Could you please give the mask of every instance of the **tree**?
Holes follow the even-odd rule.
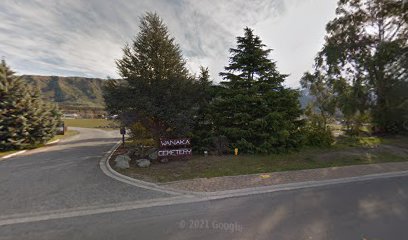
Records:
[[[118,71],[123,80],[110,80],[104,88],[104,96],[108,111],[113,114],[120,114],[123,125],[130,125],[138,122],[150,132],[157,143],[161,137],[171,137],[182,136],[191,132],[194,122],[193,116],[197,110],[197,101],[199,97],[200,88],[195,79],[191,76],[186,68],[179,45],[176,44],[174,38],[170,37],[167,28],[156,13],[148,13],[140,19],[140,31],[131,44],[124,47],[122,59],[117,60]]]
[[[227,137],[233,147],[238,147],[241,152],[253,153],[257,152],[266,153],[283,151],[298,146],[299,142],[298,132],[301,122],[298,120],[301,114],[300,105],[298,99],[299,95],[297,91],[285,88],[282,84],[287,76],[278,72],[276,68],[276,63],[269,59],[270,49],[266,49],[259,37],[255,36],[252,29],[244,28],[245,35],[237,38],[237,48],[230,49],[231,56],[229,65],[225,67],[225,72],[220,73],[224,80],[221,84],[222,88],[219,94],[212,103],[213,119],[217,135]]]
[[[329,124],[334,118],[336,111],[336,97],[334,92],[330,85],[330,81],[318,71],[313,74],[306,72],[301,80],[302,87],[308,90],[307,93],[313,96],[313,100],[306,106],[305,113],[307,120],[305,127],[303,129],[305,144],[311,146],[330,146],[333,141],[332,131]]]
[[[20,78],[16,76],[14,72],[7,66],[5,61],[3,60],[0,65],[0,150],[20,149],[33,146],[44,143],[50,139],[55,135],[56,127],[61,123],[60,119],[61,115],[56,106],[43,102],[41,98],[38,90],[26,87]]]
[[[408,40],[408,6],[403,4],[402,0],[340,0],[336,12],[336,18],[327,24],[327,31],[326,42],[316,59],[316,73],[324,75],[330,82],[330,86],[339,97],[338,106],[345,116],[358,124],[360,117],[371,113],[373,121],[379,131],[386,132],[391,132],[402,130],[404,118],[401,110],[407,113],[408,109],[403,109],[401,104],[407,101],[408,95],[395,94],[399,89],[408,87],[407,77],[408,69],[407,64]]]
[[[310,72],[305,73],[301,80],[301,84],[303,88],[308,90],[308,94],[313,95],[313,99],[307,107],[311,113],[318,115],[319,121],[318,125],[326,130],[328,124],[335,114],[336,110],[336,99],[335,94],[330,84],[331,84],[330,80],[325,77],[321,72],[317,71],[313,74],[309,73]]]
[[[218,87],[214,84],[210,78],[209,69],[201,66],[199,76],[197,77],[197,81],[200,87],[200,96],[198,104],[198,110],[194,118],[195,122],[192,139],[193,145],[194,150],[200,152],[212,150],[215,150],[216,146],[213,146],[214,136],[214,125],[212,119],[212,111],[210,105],[215,96],[216,96]]]

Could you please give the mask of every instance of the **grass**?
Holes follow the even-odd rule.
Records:
[[[65,126],[72,127],[91,128],[102,128],[108,130],[118,129],[118,124],[114,121],[113,120],[101,119],[64,119]]]
[[[253,174],[273,172],[299,170],[354,165],[408,161],[408,153],[397,146],[385,147],[381,145],[380,139],[374,138],[364,138],[360,139],[354,139],[351,147],[342,142],[343,146],[326,149],[314,149],[312,148],[304,149],[299,152],[285,154],[261,155],[217,156],[195,156],[189,160],[179,161],[173,161],[166,164],[155,163],[149,168],[141,168],[133,167],[129,169],[120,171],[127,175],[146,180],[161,182],[165,182],[197,178],[209,178],[214,177]],[[408,144],[408,137],[398,139],[398,144]],[[392,142],[397,140],[387,140],[387,142]]]
[[[397,146],[399,147],[408,149],[408,141],[405,140],[408,138],[408,136],[392,136],[394,137],[390,137],[382,139],[383,143],[384,144]]]
[[[339,149],[346,149],[352,147],[363,147],[374,148],[380,145],[384,140],[384,139],[377,137],[355,137],[339,136],[336,140],[333,146],[334,148]]]

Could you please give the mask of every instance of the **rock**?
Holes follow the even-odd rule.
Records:
[[[128,155],[132,158],[138,158],[143,157],[141,153],[142,151],[139,149],[135,148],[135,149],[130,150]]]
[[[127,169],[131,166],[129,166],[129,161],[131,160],[129,156],[127,155],[118,155],[115,159],[115,167],[122,169]]]
[[[135,148],[131,149],[128,151],[128,154],[130,157],[135,155],[137,151],[137,149],[133,149]]]
[[[149,155],[153,153],[158,151],[158,149],[153,147],[154,148],[151,148],[146,151],[146,155]]]
[[[158,151],[157,150],[153,152],[148,155],[149,159],[153,160],[157,160],[158,156]]]
[[[136,161],[137,166],[141,168],[145,168],[149,167],[151,163],[150,160],[146,159],[140,159]]]

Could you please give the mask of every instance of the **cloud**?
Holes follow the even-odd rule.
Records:
[[[171,34],[180,45],[187,60],[191,72],[197,72],[200,65],[209,66],[214,80],[219,81],[218,74],[228,62],[228,50],[235,45],[235,36],[242,35],[244,26],[254,27],[256,32],[270,48],[280,47],[284,50],[271,55],[285,71],[291,71],[292,75],[288,82],[289,86],[297,86],[299,74],[308,69],[296,69],[289,67],[304,68],[313,63],[313,58],[324,35],[324,26],[331,14],[322,14],[309,4],[319,4],[325,2],[324,7],[334,13],[335,0],[255,0],[251,1],[239,0],[222,1],[204,0],[138,0],[67,0],[63,1],[43,0],[3,0],[0,6],[0,56],[4,56],[11,66],[21,74],[68,75],[95,77],[117,76],[114,60],[122,56],[122,47],[138,33],[139,18],[147,11],[156,11],[168,26]],[[316,29],[310,37],[304,35],[304,30],[298,28],[294,22],[307,15],[303,10],[311,11],[309,16],[314,16],[311,21],[317,25],[310,28]],[[297,51],[304,51],[308,54],[298,58],[285,47],[284,42],[298,43]],[[299,24],[304,28],[309,19],[302,19]],[[304,44],[319,43],[310,48]],[[299,29],[303,36],[295,34]],[[303,15],[298,17],[292,13]],[[287,25],[292,29],[284,29]],[[324,16],[320,19],[318,13]]]

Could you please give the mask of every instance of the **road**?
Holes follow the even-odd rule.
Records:
[[[0,239],[168,239],[297,239],[358,239],[375,240],[406,239],[408,235],[408,176],[397,177],[303,189],[262,194],[240,197],[131,209],[114,210],[104,213],[91,213],[72,217],[66,216],[48,220],[35,220],[14,224],[0,224]],[[53,147],[53,151],[41,152],[0,162],[0,190],[2,195],[0,202],[1,216],[16,212],[24,214],[29,212],[63,208],[99,206],[110,203],[120,205],[127,201],[167,198],[166,194],[127,185],[104,176],[98,168],[98,160],[114,143],[115,139],[105,133],[88,132],[83,134],[89,137],[69,141],[64,145]]]
[[[39,149],[11,159],[0,161],[0,191],[1,195],[0,202],[1,215],[5,215],[58,210],[107,204],[113,204],[118,202],[133,201],[167,196],[167,194],[134,187],[114,180],[104,174],[99,167],[99,161],[115,144],[120,139],[117,131],[112,132],[94,129],[77,129],[82,133],[55,146]]]

